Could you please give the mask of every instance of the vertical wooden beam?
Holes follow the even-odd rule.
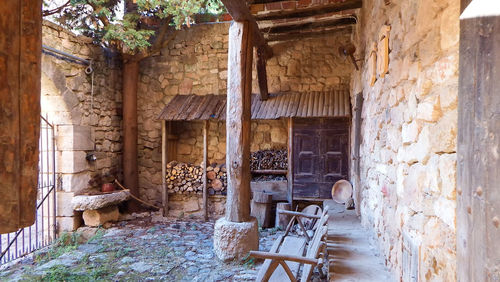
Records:
[[[0,137],[0,188],[0,233],[13,232],[20,228],[31,225],[35,221],[38,175],[38,146],[40,131],[40,97],[41,63],[41,37],[42,31],[41,0],[5,0],[0,6],[0,122],[1,126]]]
[[[500,281],[500,271],[499,267],[500,257],[500,202],[500,96],[498,92],[500,88],[500,11],[492,9],[493,2],[473,0],[461,15],[460,30],[458,114],[457,171],[457,281]]]
[[[209,124],[209,120],[205,120],[204,122],[203,133],[203,206],[204,220],[207,221],[208,219],[208,198],[207,193],[208,188],[207,177],[208,153],[208,136]]]
[[[362,117],[363,97],[363,93],[361,92],[356,95],[355,100],[354,123],[354,143],[353,158],[354,174],[355,190],[354,197],[356,212],[359,217],[360,213],[361,192],[360,169],[360,156],[361,132]]]
[[[260,48],[257,48],[257,71],[258,81],[260,93],[260,99],[263,100],[267,100],[269,96],[268,90],[267,75],[266,65],[267,63],[266,51],[262,47],[258,47]]]
[[[132,60],[123,63],[123,146],[123,164],[124,184],[130,191],[132,195],[139,197],[138,176],[138,169],[137,158],[138,154],[137,143],[138,136],[137,119],[137,93],[139,69],[139,62]],[[130,201],[128,206],[131,211],[135,211],[139,209],[139,203],[135,200]]]
[[[288,171],[287,175],[288,185],[288,189],[287,198],[291,208],[293,207],[293,154],[293,120],[291,116],[288,120]]]
[[[227,154],[226,154],[228,190],[226,208],[226,220],[233,222],[245,222],[250,220],[250,152],[251,108],[252,64],[253,55],[252,38],[252,31],[248,21],[241,22],[233,22],[229,30],[228,73],[227,116],[226,126],[227,130]]]
[[[163,216],[166,216],[168,213],[168,188],[166,182],[166,176],[167,154],[167,144],[168,140],[166,124],[168,122],[164,120],[162,122],[162,143],[161,147],[162,153],[162,200],[163,212]]]

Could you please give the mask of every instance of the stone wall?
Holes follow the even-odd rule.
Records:
[[[89,183],[93,178],[104,175],[121,179],[121,71],[117,59],[112,54],[93,44],[91,39],[82,36],[78,36],[52,23],[45,21],[43,25],[43,44],[84,59],[92,60],[93,74],[85,74],[86,66],[75,61],[69,61],[56,54],[44,51],[42,58],[42,78],[41,105],[42,115],[47,117],[48,121],[54,124],[56,131],[56,163],[58,175],[58,203],[58,215],[63,217],[59,218],[60,229],[70,230],[73,223],[72,210],[67,208],[73,194],[83,193],[91,189],[100,189],[97,183]],[[86,160],[86,153],[94,153],[97,159],[94,163]]]
[[[355,39],[359,54],[367,63],[371,44],[376,41],[382,24],[391,25],[389,44],[389,72],[385,78],[379,78],[373,87],[369,85],[369,68],[365,65],[360,72],[354,72],[351,88],[353,94],[363,91],[364,101],[362,113],[361,174],[359,183],[355,183],[356,189],[360,189],[362,198],[360,209],[363,224],[373,230],[388,265],[398,277],[405,274],[402,270],[418,267],[420,281],[456,281],[456,263],[456,151],[459,15],[459,2],[448,0],[393,1],[387,6],[383,0],[363,1],[361,19]],[[413,256],[418,256],[419,265],[412,265],[404,260],[403,238],[407,238],[405,244],[414,250]]]
[[[209,94],[226,94],[227,86],[227,72],[228,30],[231,23],[216,23],[214,24],[200,24],[179,32],[176,37],[158,56],[146,59],[141,62],[141,69],[138,98],[139,146],[139,184],[142,198],[154,202],[160,202],[161,172],[161,123],[155,119],[164,107],[175,95],[190,94],[204,95]],[[320,38],[315,38],[299,41],[283,42],[272,46],[275,56],[269,60],[267,69],[269,89],[270,93],[329,90],[333,88],[348,87],[352,65],[349,61],[338,55],[338,46],[350,40],[346,35],[331,35]],[[180,161],[199,164],[202,159],[202,122],[197,122],[173,122],[173,135],[177,136],[177,147],[175,157]],[[253,121],[251,151],[273,148],[284,148],[287,143],[286,122],[277,121]],[[210,122],[209,161],[218,163],[225,162],[225,122]],[[255,67],[253,77],[253,93],[259,93]]]

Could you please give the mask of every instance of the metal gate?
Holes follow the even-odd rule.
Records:
[[[56,239],[56,188],[55,157],[54,126],[48,122],[46,118],[41,117],[41,125],[39,145],[39,168],[38,183],[37,204],[36,219],[35,223],[31,226],[20,229],[15,232],[0,235],[0,265],[18,258],[50,244]]]

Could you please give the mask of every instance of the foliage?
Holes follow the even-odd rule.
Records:
[[[93,38],[96,42],[108,47],[112,47],[121,52],[134,55],[151,47],[160,27],[166,24],[180,29],[183,25],[189,25],[193,23],[192,16],[196,14],[221,14],[224,8],[219,0],[136,0],[134,5],[130,0],[87,0],[69,0],[67,6],[63,7],[55,17],[58,22],[68,28]],[[48,4],[45,0],[44,5]]]

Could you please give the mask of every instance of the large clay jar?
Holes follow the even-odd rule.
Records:
[[[113,183],[104,183],[103,185],[102,183],[101,190],[103,192],[113,192],[115,189],[115,187]]]

